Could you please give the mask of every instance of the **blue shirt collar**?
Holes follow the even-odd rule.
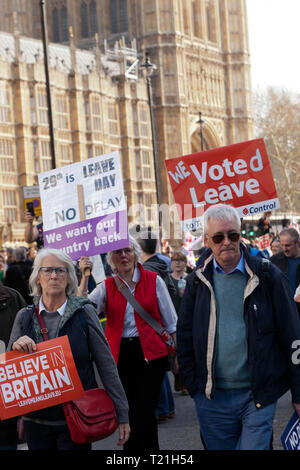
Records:
[[[215,270],[219,273],[224,274],[229,274],[239,271],[243,274],[246,274],[244,258],[244,255],[242,251],[241,253],[241,257],[239,262],[235,268],[229,273],[225,273],[225,272],[216,261],[214,256],[213,259],[213,266]]]

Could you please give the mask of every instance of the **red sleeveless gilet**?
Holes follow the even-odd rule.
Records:
[[[114,358],[117,364],[119,353],[121,340],[123,331],[125,314],[127,302],[125,298],[119,291],[112,276],[105,280],[107,296],[106,311],[107,322],[106,323],[105,334],[111,349]],[[138,267],[140,271],[140,278],[135,288],[135,298],[149,314],[150,314],[162,325],[161,317],[158,306],[156,290],[156,283],[157,273],[152,272],[145,270],[138,262]],[[162,357],[168,354],[167,348],[164,342],[152,327],[143,320],[137,312],[134,312],[136,325],[145,359],[148,361]]]

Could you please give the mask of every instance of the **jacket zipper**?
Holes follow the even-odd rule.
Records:
[[[258,309],[256,304],[254,304],[253,307],[254,312],[256,320],[257,330],[260,335],[261,331],[259,327],[258,318]]]
[[[210,378],[210,383],[206,382],[206,388],[205,393],[207,398],[211,399],[211,395],[214,389],[214,374],[215,352],[215,344],[217,331],[216,328],[217,319],[216,305],[215,307],[215,313],[214,340],[213,352],[210,361],[210,367],[208,367],[208,374]],[[259,283],[259,281],[256,275],[254,275],[245,262],[245,267],[250,277],[246,286],[245,291],[250,288],[250,289],[246,296],[244,293],[244,300],[243,304],[245,305],[245,301],[248,296],[252,294],[252,293]],[[200,280],[207,286],[210,291],[211,295],[211,299],[213,299],[215,304],[215,298],[213,288],[211,284],[208,280],[204,275],[203,272],[209,260],[206,260],[205,266],[200,270],[202,271],[196,273]],[[248,325],[246,323],[248,349],[249,347],[249,339],[248,337],[249,333],[248,329]],[[254,310],[257,319],[257,308],[256,303]],[[255,285],[251,286],[252,282]],[[210,315],[212,312],[210,309]],[[249,349],[248,351],[248,357],[249,355]]]
[[[205,389],[205,394],[208,399],[212,399],[212,394],[214,390],[215,384],[214,370],[215,362],[215,348],[217,329],[217,319],[216,302],[214,293],[213,288],[211,284],[208,279],[204,276],[203,272],[201,272],[196,274],[209,289],[211,296],[211,301],[214,305],[214,313],[210,307],[210,318],[208,335],[210,332],[210,324],[212,330],[213,336],[213,340],[212,355],[208,357],[208,351],[207,354],[206,363],[208,372],[208,376]],[[208,341],[210,340],[209,336],[208,337]]]

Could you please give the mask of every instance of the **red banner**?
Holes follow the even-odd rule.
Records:
[[[278,209],[279,203],[270,165],[267,153],[263,139],[257,139],[190,155],[170,159],[165,162],[170,182],[180,219],[183,223],[183,227],[188,230],[199,228],[201,218],[208,207],[220,203],[228,204],[237,208],[241,217],[252,215],[267,211]]]
[[[82,385],[75,366],[68,338],[67,335],[37,344],[37,350],[33,353],[22,353],[13,351],[0,355],[0,418],[2,420],[66,402],[72,399],[81,397],[84,393]]]

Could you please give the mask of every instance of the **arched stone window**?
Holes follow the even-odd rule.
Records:
[[[111,23],[112,33],[117,33],[124,32],[128,31],[128,23],[127,4],[127,0],[111,0],[110,3]]]
[[[120,32],[123,32],[128,31],[128,24],[127,5],[127,0],[120,0],[119,3],[120,3],[119,7],[120,15]]]
[[[206,7],[207,26],[207,30],[208,40],[214,42],[216,42],[216,16],[215,7],[214,3],[210,0]]]
[[[90,22],[91,32],[91,36],[94,36],[98,31],[97,11],[96,1],[92,1],[90,5]]]
[[[53,41],[56,42],[60,42],[60,34],[59,21],[59,17],[57,8],[54,8],[52,12],[53,33]]]
[[[86,3],[82,1],[81,6],[81,26],[82,36],[83,38],[87,38],[89,37],[89,33],[88,14],[88,8]]]
[[[199,38],[203,37],[202,36],[201,19],[201,9],[200,0],[193,0],[192,5],[192,10],[193,30],[193,35]]]
[[[64,5],[61,9],[61,21],[62,37],[62,41],[64,42],[69,40],[68,20],[68,14],[67,9]]]
[[[201,138],[199,130],[199,125],[198,120],[194,122],[191,129],[191,152],[196,153],[202,151],[202,144],[203,146],[203,150],[207,150],[219,147],[222,145],[221,137],[219,131],[208,119],[204,118],[202,133],[203,137],[203,142],[201,142]]]
[[[190,32],[189,14],[187,2],[184,0],[182,4],[183,8],[183,28],[184,34],[188,35]]]
[[[117,33],[118,31],[118,24],[117,5],[117,0],[111,0],[110,3],[111,22],[112,33]]]

